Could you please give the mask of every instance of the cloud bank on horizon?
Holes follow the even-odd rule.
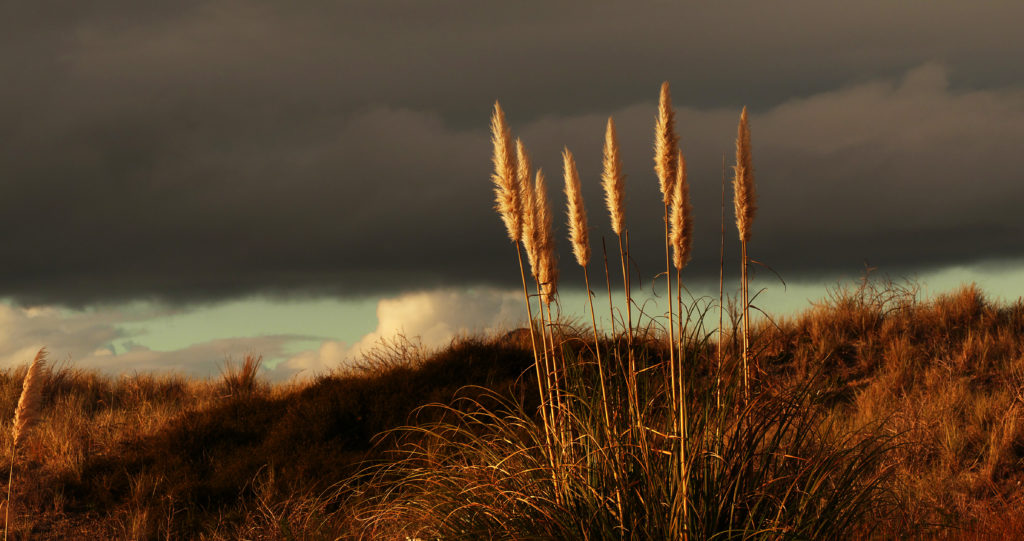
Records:
[[[603,125],[610,114],[617,120],[627,178],[627,221],[639,267],[656,273],[661,219],[650,153],[658,84],[670,80],[697,213],[691,279],[717,277],[719,185],[723,152],[730,156],[739,108],[749,104],[760,208],[750,252],[790,279],[860,269],[865,260],[886,270],[917,269],[1023,255],[1024,152],[1024,37],[1017,31],[1024,9],[1020,2],[897,4],[876,0],[841,6],[810,2],[691,5],[659,2],[622,5],[387,1],[282,5],[211,0],[152,5],[126,2],[15,7],[0,27],[0,187],[0,295],[21,303],[83,306],[145,298],[187,304],[251,295],[394,295],[426,288],[477,285],[516,286],[512,255],[491,206],[488,118],[494,99],[501,99],[513,127],[557,186],[560,150],[566,144],[577,156],[595,241],[607,231],[598,183]],[[316,354],[334,358],[340,346]]]
[[[269,362],[263,373],[272,380],[305,379],[358,363],[365,353],[395,343],[395,337],[402,334],[404,342],[428,351],[448,345],[453,338],[491,333],[510,328],[526,319],[521,296],[514,291],[485,288],[465,291],[449,289],[415,292],[379,300],[377,308],[378,326],[352,343],[323,337],[283,334],[213,339],[166,351],[150,348],[133,341],[133,333],[125,330],[124,323],[143,322],[161,316],[165,309],[128,310],[116,308],[80,311],[41,307],[26,308],[0,304],[0,369],[27,363],[45,345],[59,362],[67,359],[73,366],[87,367],[111,374],[154,372],[171,373],[203,378],[218,375],[228,359],[238,360],[246,353],[262,354]],[[319,347],[295,352],[293,344],[306,344],[320,341]],[[125,339],[127,346],[116,346]]]

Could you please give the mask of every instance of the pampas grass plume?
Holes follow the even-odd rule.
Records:
[[[736,162],[733,186],[734,190],[734,202],[737,227],[741,241],[748,242],[751,235],[752,224],[757,208],[751,152],[750,135],[746,107],[744,107],[741,114],[736,143]]]
[[[603,164],[602,183],[605,193],[606,204],[609,211],[613,231],[618,235],[622,235],[624,223],[624,181],[616,131],[613,119],[609,117],[607,124],[603,154]]]
[[[565,192],[567,203],[568,224],[570,231],[570,237],[576,261],[581,267],[585,267],[589,262],[590,252],[587,223],[587,218],[581,191],[581,184],[576,164],[572,152],[565,148],[562,153],[564,170]]]
[[[15,450],[28,431],[38,420],[41,410],[42,395],[44,375],[44,369],[46,362],[46,348],[41,348],[32,362],[24,379],[22,392],[15,412],[12,431],[13,439],[13,446]]]
[[[518,184],[521,198],[522,220],[522,242],[524,246],[531,271],[531,275],[536,279],[538,275],[538,244],[537,211],[535,202],[534,189],[531,169],[532,165],[529,154],[521,140],[517,139],[516,144],[518,171]]]
[[[675,161],[678,144],[678,139],[674,127],[675,122],[668,82],[664,81],[661,87],[658,116],[656,123],[655,152],[655,170],[658,176],[664,204],[669,206],[672,196],[676,165]]]
[[[557,264],[554,252],[554,241],[552,221],[552,217],[548,200],[545,176],[542,171],[538,170],[536,175],[534,187],[534,203],[536,212],[535,216],[537,232],[536,238],[538,255],[537,259],[538,267],[538,277],[543,289],[543,299],[546,304],[552,302],[557,288]]]
[[[512,144],[511,133],[507,125],[504,112],[496,100],[491,122],[491,132],[493,148],[493,156],[494,172],[491,177],[495,185],[496,209],[500,214],[506,227],[510,240],[515,243],[519,243],[522,233],[522,211],[515,151]]]
[[[682,269],[688,262],[691,256],[693,220],[691,204],[689,198],[689,189],[686,174],[686,162],[681,150],[677,156],[677,174],[674,187],[674,191],[670,217],[671,229],[671,242],[673,249],[673,262],[676,269]]]

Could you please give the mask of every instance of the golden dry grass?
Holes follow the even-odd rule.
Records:
[[[346,539],[348,509],[339,501],[326,501],[306,484],[310,479],[329,484],[346,478],[342,466],[362,459],[373,434],[416,419],[407,416],[416,405],[431,401],[447,403],[463,384],[473,382],[536,400],[536,390],[513,384],[532,362],[529,340],[520,334],[514,341],[502,335],[431,353],[401,347],[379,354],[366,369],[305,384],[264,386],[247,398],[224,396],[223,381],[142,375],[113,378],[71,367],[55,367],[43,391],[41,416],[19,462],[14,497],[19,522],[11,531],[38,539],[91,538],[181,538],[232,539],[241,536],[287,539],[281,524],[292,528],[295,539],[329,530]],[[1024,532],[1019,513],[1024,493],[1024,299],[1002,304],[988,300],[977,287],[968,286],[930,300],[919,299],[911,286],[871,281],[838,290],[803,312],[753,326],[752,346],[765,363],[767,387],[821,373],[829,384],[820,390],[832,398],[829,421],[840,428],[882,422],[878,430],[898,434],[903,445],[892,458],[912,522],[944,524],[925,536],[949,539],[1010,539]],[[0,372],[0,403],[15,411],[26,369]],[[711,377],[716,352],[703,349],[691,357],[698,373]],[[739,345],[727,343],[726,365],[736,366]],[[6,429],[0,446],[10,452],[14,434]],[[569,344],[578,349],[581,339],[567,330]],[[204,463],[231,474],[216,476]],[[883,539],[901,532],[880,532]],[[273,462],[273,481],[266,469]]]

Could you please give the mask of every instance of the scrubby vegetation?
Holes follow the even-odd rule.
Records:
[[[575,538],[585,527],[596,538],[616,530],[615,470],[600,468],[603,457],[587,457],[607,441],[585,410],[599,390],[583,385],[571,390],[581,397],[572,420],[580,437],[563,496],[555,495],[545,465],[529,334],[524,331],[459,342],[439,352],[425,352],[402,341],[377,350],[360,366],[300,384],[255,385],[249,393],[231,393],[232,381],[191,381],[179,377],[138,375],[114,379],[59,363],[46,373],[39,424],[20,444],[11,517],[13,538],[237,539],[371,539],[401,530],[466,527],[487,528],[496,536]],[[804,312],[772,324],[763,320],[752,329],[751,348],[762,362],[764,394],[745,408],[767,422],[716,425],[732,431],[725,457],[747,456],[752,472],[705,469],[692,483],[693,511],[712,529],[711,490],[742,477],[776,482],[742,487],[748,494],[768,496],[780,487],[834,489],[842,510],[862,506],[866,519],[846,531],[885,538],[903,535],[968,539],[1000,539],[1024,536],[1019,508],[1024,501],[1024,302],[994,304],[973,285],[923,302],[911,286],[870,281],[840,290]],[[670,493],[668,477],[651,477],[623,502],[630,523],[661,527],[638,502],[641,495]],[[25,368],[0,373],[0,406],[14,413]],[[819,462],[802,465],[741,448],[744,441],[770,442],[776,433],[789,455]],[[818,488],[804,483],[830,462],[860,466]],[[585,334],[566,332],[563,340],[571,358],[589,360]],[[692,352],[698,378],[716,358],[706,350]],[[649,339],[644,350],[651,362],[667,357],[663,342]],[[462,500],[464,524],[438,524]],[[4,429],[2,444],[10,457],[11,431]],[[743,346],[726,348],[727,359],[735,361]],[[776,430],[783,417],[792,423],[788,432]],[[604,340],[601,348],[615,349],[614,341]],[[690,434],[707,429],[697,421]]]

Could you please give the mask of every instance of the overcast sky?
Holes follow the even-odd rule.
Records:
[[[599,188],[601,146],[606,118],[616,118],[627,177],[627,223],[639,269],[652,276],[659,270],[661,215],[651,152],[658,87],[670,81],[696,216],[696,239],[689,280],[717,279],[721,163],[723,152],[731,162],[738,112],[749,106],[759,207],[749,252],[791,281],[820,279],[861,270],[865,262],[894,274],[1024,258],[1024,33],[1024,3],[1013,1],[850,2],[505,2],[377,0],[370,2],[131,1],[6,3],[0,10],[0,290],[15,309],[44,305],[79,310],[152,300],[167,310],[258,297],[370,302],[436,288],[515,287],[518,280],[513,254],[492,205],[488,124],[493,102],[500,99],[512,127],[547,173],[556,205],[562,207],[560,150],[565,144],[577,155],[597,254],[601,235],[611,235]]]

